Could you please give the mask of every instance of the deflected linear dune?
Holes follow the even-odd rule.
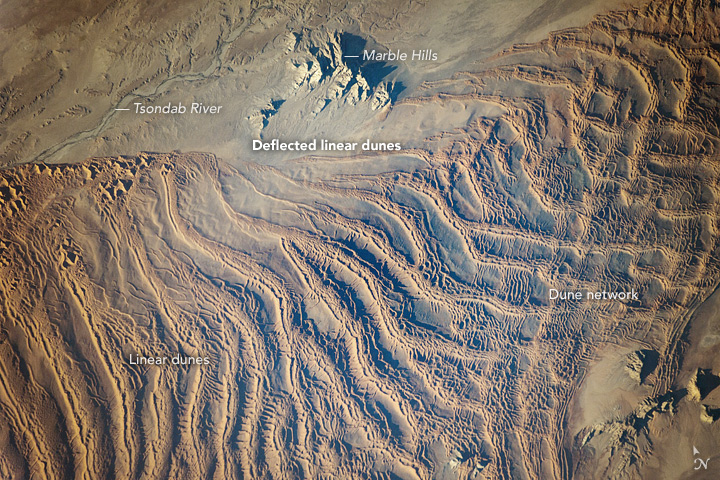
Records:
[[[24,165],[0,172],[0,285],[3,301],[0,348],[0,478],[676,478],[692,474],[692,444],[711,453],[718,445],[720,406],[717,345],[718,213],[720,63],[715,2],[686,2],[602,16],[584,28],[555,33],[545,42],[514,48],[488,61],[485,70],[430,83],[392,108],[421,117],[450,104],[486,112],[432,140],[433,148],[348,158],[305,158],[274,167],[241,160],[231,164],[206,153],[144,153],[131,157],[96,158],[69,165]],[[548,290],[638,290],[641,300],[631,302],[549,302]],[[209,357],[210,366],[133,365],[131,357]]]

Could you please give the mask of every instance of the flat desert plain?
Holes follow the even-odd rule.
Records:
[[[79,4],[52,18],[38,5],[6,2],[0,27],[0,294],[0,478],[231,478],[530,479],[717,478],[720,431],[720,245],[718,236],[720,160],[720,8],[714,0],[628,4],[591,2],[482,4],[404,3],[166,3],[107,2]],[[399,142],[400,151],[306,152],[252,151],[252,140]],[[350,55],[366,48],[412,50],[435,49],[439,59],[428,63],[364,61]],[[224,107],[211,116],[135,114],[134,102],[161,105],[198,102]]]

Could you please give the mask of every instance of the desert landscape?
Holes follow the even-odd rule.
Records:
[[[0,293],[0,478],[123,478],[634,479],[718,478],[720,426],[720,197],[720,4],[701,0],[682,2],[529,4],[410,2],[277,4],[218,2],[199,7],[191,4],[82,3],[51,19],[40,5],[2,4],[0,27]],[[400,151],[252,151],[252,140],[400,143]],[[353,56],[364,49],[407,51],[423,47],[438,52],[438,61],[367,61]],[[217,114],[135,114],[133,103],[223,105]]]

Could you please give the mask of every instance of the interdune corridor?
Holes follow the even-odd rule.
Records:
[[[300,478],[500,478],[504,479],[677,478],[692,469],[692,456],[672,457],[675,448],[689,449],[699,429],[717,441],[720,402],[714,381],[720,364],[716,290],[720,276],[718,221],[720,210],[720,6],[713,1],[653,2],[647,7],[599,16],[585,27],[558,31],[539,43],[518,45],[488,59],[481,70],[425,82],[390,108],[421,119],[443,109],[487,112],[434,136],[432,146],[338,157],[309,155],[280,164],[263,166],[250,155],[230,161],[210,153],[152,153],[11,166],[0,172],[0,478],[277,479]],[[639,299],[586,301],[586,292],[626,292],[633,288]],[[550,299],[549,291],[581,292],[582,300]],[[136,362],[159,357],[160,365]]]

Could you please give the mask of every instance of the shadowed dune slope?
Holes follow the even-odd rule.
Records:
[[[654,448],[636,449],[632,435],[643,436],[642,426],[619,439],[628,450],[628,464],[602,464],[585,447],[589,425],[569,426],[569,411],[587,369],[603,351],[618,345],[638,345],[636,377],[649,385],[648,398],[660,397],[672,389],[683,353],[677,346],[688,319],[684,313],[707,297],[718,283],[718,104],[720,84],[716,3],[690,2],[601,17],[585,28],[557,33],[541,44],[518,47],[494,58],[486,71],[423,85],[421,95],[402,100],[395,109],[417,107],[417,115],[441,102],[496,104],[498,117],[480,119],[436,138],[436,151],[415,150],[395,157],[309,158],[274,168],[238,161],[232,166],[208,154],[140,154],[134,157],[96,158],[72,165],[27,165],[0,172],[0,290],[3,301],[0,334],[0,476],[6,478],[569,478],[641,473]],[[638,290],[640,300],[562,303],[548,301],[548,289]],[[132,365],[133,356],[176,356],[208,357],[210,365]]]

